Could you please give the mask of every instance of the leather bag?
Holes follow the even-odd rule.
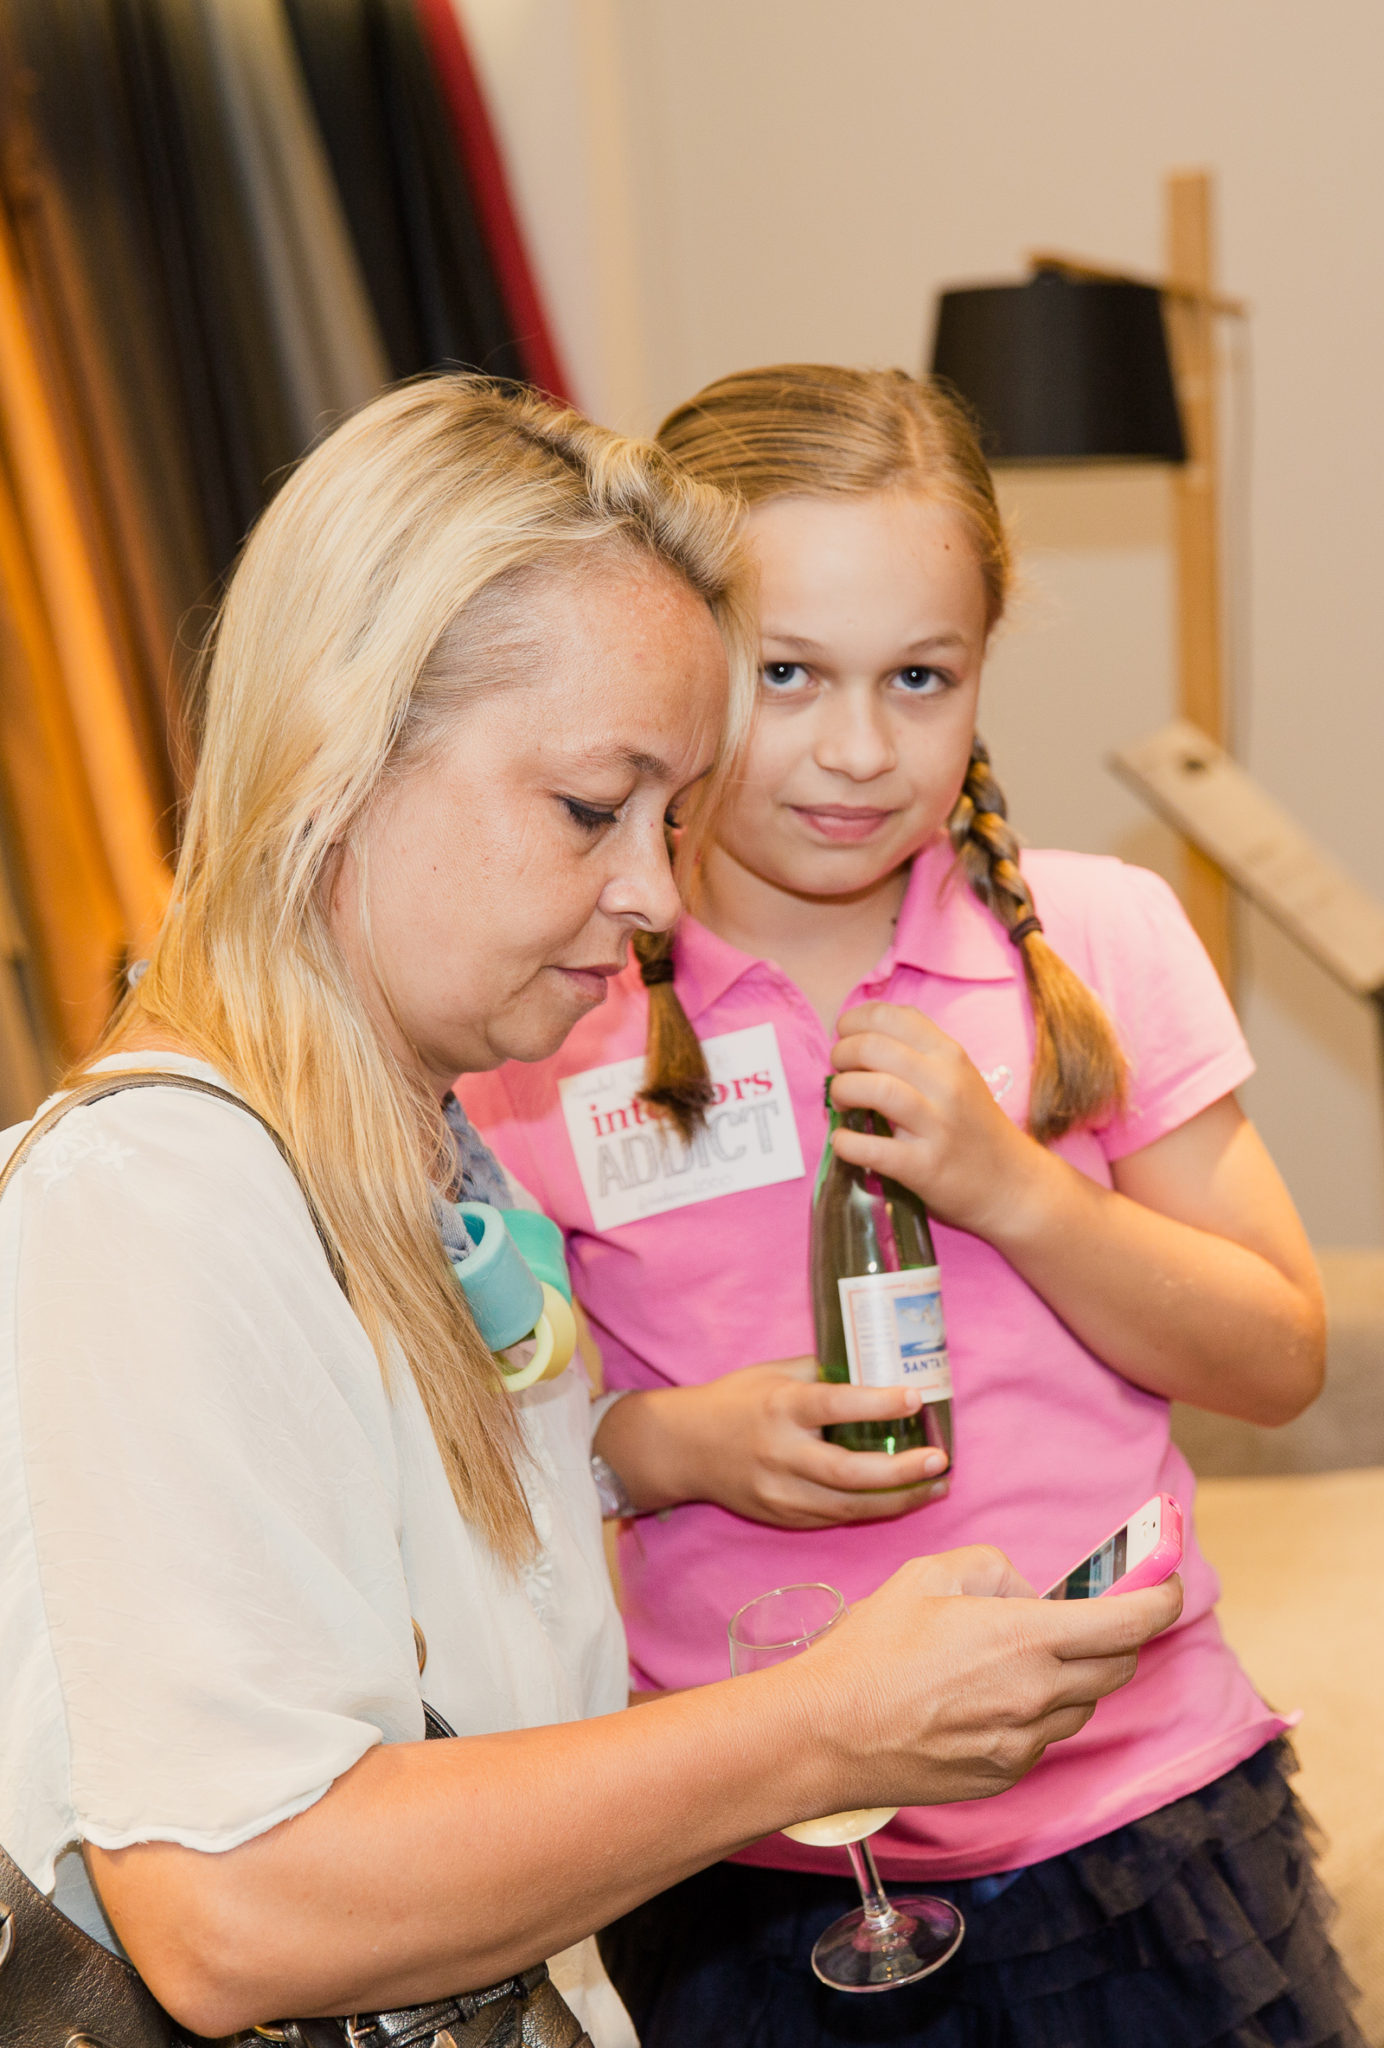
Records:
[[[196,2040],[164,2011],[128,1961],[103,1947],[53,1906],[0,1847],[0,2043],[5,2048],[198,2048]],[[363,2015],[278,2021],[229,2038],[244,2048],[279,2042],[287,2048],[593,2048],[590,2039],[553,1984],[545,1964],[539,1964],[494,1986],[399,2010]],[[129,1070],[90,1078],[38,1117],[0,1171],[0,1197],[34,1145],[70,1111],[130,1088],[172,1087],[220,1098],[261,1123],[301,1187],[336,1280],[345,1286],[339,1258],[284,1142],[268,1122],[233,1092],[194,1077],[159,1071]],[[455,1733],[432,1708],[424,1708],[428,1739],[450,1739]]]

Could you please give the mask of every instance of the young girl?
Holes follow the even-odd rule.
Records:
[[[596,1436],[624,1521],[620,1558],[636,1687],[688,1688],[725,1673],[727,1619],[745,1599],[779,1584],[825,1579],[856,1600],[912,1554],[974,1541],[998,1544],[1042,1587],[1160,1490],[1191,1506],[1193,1477],[1168,1437],[1171,1398],[1268,1424],[1290,1418],[1321,1385],[1323,1316],[1311,1254],[1284,1187],[1233,1096],[1252,1062],[1216,975],[1164,883],[1112,859],[1019,850],[974,720],[985,650],[1005,601],[1010,563],[991,482],[965,421],[944,396],[901,374],[792,366],[724,378],[670,417],[660,438],[698,477],[740,493],[760,578],[763,697],[748,752],[689,883],[690,910],[672,944],[654,937],[552,1060],[471,1079],[463,1097],[508,1164],[566,1230],[579,1291],[602,1347],[611,1401]],[[853,1900],[840,1853],[772,1836],[647,1904],[608,1931],[602,1947],[648,2048],[886,2042],[1042,2048],[1358,2043],[1287,1773],[1286,1720],[1260,1700],[1218,1632],[1217,1586],[1188,1525],[1182,1623],[1144,1651],[1136,1680],[1003,1797],[901,1812],[874,1844],[884,1878],[948,1892],[968,1921],[962,1952],[937,1978],[876,2000],[825,1991],[807,1962],[816,1935]],[[838,1154],[914,1187],[934,1216],[954,1382],[955,1453],[854,1453],[820,1437],[825,1423],[903,1413],[904,1394],[815,1383],[807,1269],[811,1184],[826,1132],[821,1083],[830,1070],[834,1105],[882,1112],[892,1137],[837,1132]]]

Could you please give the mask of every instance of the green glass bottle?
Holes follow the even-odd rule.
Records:
[[[814,1191],[811,1242],[811,1276],[817,1360],[821,1377],[829,1381],[921,1387],[926,1402],[915,1414],[895,1420],[850,1423],[827,1428],[824,1435],[848,1448],[893,1453],[936,1445],[953,1457],[951,1387],[937,1265],[925,1207],[909,1189],[838,1159],[830,1135],[839,1128],[889,1135],[888,1123],[871,1111],[835,1111],[827,1081],[828,1137]]]

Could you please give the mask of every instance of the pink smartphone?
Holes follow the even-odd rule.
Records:
[[[1092,1599],[1113,1591],[1122,1593],[1156,1585],[1176,1571],[1182,1556],[1182,1514],[1179,1503],[1171,1495],[1159,1494],[1147,1502],[1140,1510],[1041,1596],[1051,1600]]]

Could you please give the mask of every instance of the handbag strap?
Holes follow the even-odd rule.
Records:
[[[127,1090],[168,1087],[219,1099],[254,1119],[269,1137],[297,1183],[337,1284],[347,1293],[345,1272],[339,1253],[300,1170],[283,1137],[264,1116],[231,1090],[199,1078],[159,1069],[128,1069],[115,1073],[93,1076],[75,1086],[35,1119],[0,1171],[0,1198],[36,1144],[72,1111]]]
[[[0,2041],[8,2048],[192,2048],[194,2043],[158,2003],[130,1963],[92,1939],[38,1890],[0,1848]],[[592,2048],[589,2037],[555,1988],[541,1963],[490,1988],[393,2011],[338,2018],[290,2020],[236,2034],[219,2048],[265,2048],[276,2042],[287,2048],[520,2048]]]
[[[0,1847],[0,2040],[9,2048],[65,2048],[74,2039],[100,2042],[103,2048],[182,2048],[183,2037],[128,1962],[94,1940],[41,1894]]]

